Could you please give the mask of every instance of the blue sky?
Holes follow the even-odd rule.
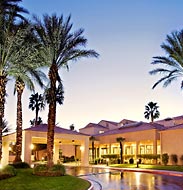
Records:
[[[41,17],[46,13],[51,14],[56,12],[59,17],[62,13],[66,18],[70,13],[74,30],[81,28],[85,30],[84,34],[88,41],[87,48],[96,50],[100,55],[99,59],[92,58],[82,59],[74,63],[70,63],[70,71],[62,70],[60,72],[63,82],[65,90],[65,100],[63,105],[57,107],[57,123],[64,128],[68,128],[71,124],[75,125],[76,129],[81,128],[91,122],[98,122],[103,119],[118,122],[125,118],[140,121],[146,121],[144,118],[144,108],[147,103],[151,101],[157,102],[160,107],[160,120],[167,117],[183,115],[183,97],[180,88],[180,81],[175,82],[170,86],[165,89],[160,85],[152,91],[151,86],[162,76],[150,76],[148,72],[156,67],[150,64],[154,55],[165,55],[160,46],[165,40],[167,35],[173,31],[183,29],[183,0],[83,0],[23,0],[21,5],[28,9],[30,13],[30,18],[33,13]],[[13,85],[9,83],[5,117],[12,126],[16,126],[16,97],[12,96],[13,92]],[[23,97],[23,124],[24,128],[29,126],[29,120],[34,118],[34,113],[28,109],[29,98],[32,92],[25,90]],[[39,114],[45,123],[47,121],[48,108]]]

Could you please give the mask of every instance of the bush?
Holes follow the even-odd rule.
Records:
[[[182,163],[183,165],[183,155],[181,155],[180,160]]]
[[[30,165],[28,163],[24,162],[16,162],[18,163],[13,163],[12,166],[14,166],[16,168],[30,168]]]
[[[8,165],[6,166],[2,169],[0,171],[0,180],[3,179],[4,179],[15,176],[17,174],[16,169],[12,166]]]
[[[33,174],[41,176],[61,176],[65,175],[65,170],[66,172],[64,165],[58,164],[54,165],[50,168],[46,167],[48,166],[44,164],[40,164],[40,165],[35,166],[33,172]]]
[[[178,159],[177,155],[176,154],[172,154],[171,157],[171,161],[176,165],[177,165]]]
[[[151,159],[156,160],[161,157],[160,156],[159,154],[140,154],[136,156],[139,158],[141,158],[151,160]]]
[[[162,163],[165,165],[167,165],[169,159],[169,155],[167,153],[163,153],[165,154],[162,154]]]
[[[34,173],[38,172],[47,171],[48,167],[47,169],[47,165],[43,164],[38,164],[40,165],[35,165],[33,172],[36,172]]]
[[[130,158],[129,161],[130,164],[133,164],[134,163],[134,159],[132,158]]]

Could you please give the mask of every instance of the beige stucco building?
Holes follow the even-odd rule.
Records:
[[[140,122],[124,119],[119,122],[115,122],[102,120],[98,123],[90,123],[83,128],[81,128],[78,132],[61,128],[56,126],[55,129],[54,152],[54,163],[61,161],[61,157],[73,157],[78,160],[79,160],[81,165],[86,166],[93,160],[93,155],[95,160],[102,158],[106,155],[117,155],[119,159],[120,151],[119,141],[117,143],[117,138],[121,137],[125,139],[122,143],[123,145],[123,157],[125,162],[129,162],[129,158],[133,158],[135,162],[138,159],[142,157],[142,163],[156,163],[162,161],[159,159],[146,159],[145,156],[154,155],[161,155],[166,153],[171,157],[172,154],[176,154],[178,158],[178,164],[182,164],[182,160],[180,158],[183,154],[183,116],[177,116],[179,117],[168,118],[154,122],[155,123]],[[47,141],[47,124],[42,124],[38,126],[29,128],[23,130],[22,153],[22,160],[30,164],[31,164],[38,160],[46,160],[46,149],[36,151],[33,146],[42,145],[46,145]],[[5,165],[12,162],[14,158],[12,152],[12,148],[15,143],[16,138],[15,133],[14,133],[3,136],[3,142],[2,147],[3,153],[2,160],[2,164]],[[168,164],[173,164],[170,158]],[[92,144],[95,146],[93,151]]]
[[[140,122],[124,119],[118,123],[103,120],[96,124],[91,123],[86,126],[79,131],[81,132],[93,136],[95,140],[94,142],[95,146],[94,154],[95,158],[100,158],[104,155],[109,154],[120,154],[120,149],[118,141],[117,143],[117,138],[120,137],[126,138],[123,142],[123,153],[124,161],[128,162],[131,157],[136,161],[138,158],[152,155],[157,155],[157,157],[165,153],[166,153],[171,157],[172,154],[176,154],[178,158],[178,164],[182,164],[180,158],[183,154],[183,116],[177,116],[179,117],[168,118],[152,123]],[[143,163],[152,163],[161,162],[160,158],[156,160],[150,159],[143,159]],[[89,160],[92,161],[92,146],[90,140]],[[170,158],[169,160],[169,164],[173,164]]]

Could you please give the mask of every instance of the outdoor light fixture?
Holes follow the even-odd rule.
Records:
[[[34,168],[34,164],[31,164],[31,168]]]
[[[32,150],[34,149],[34,145],[32,143],[30,146],[31,151]]]
[[[84,146],[80,146],[80,150],[83,151],[84,151]]]

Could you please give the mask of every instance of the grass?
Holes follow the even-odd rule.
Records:
[[[68,175],[57,177],[48,177],[36,176],[32,174],[33,169],[17,169],[17,175],[14,177],[2,180],[0,180],[0,190],[47,190],[84,190],[88,189],[90,185],[89,182],[79,178],[72,176]]]
[[[183,172],[183,166],[173,165],[166,165],[168,166],[160,165],[150,165],[144,164],[140,164],[139,163],[138,168],[145,169],[161,170],[176,171]],[[115,164],[113,165],[109,165],[112,167],[127,168],[137,168],[137,165],[135,164]]]

